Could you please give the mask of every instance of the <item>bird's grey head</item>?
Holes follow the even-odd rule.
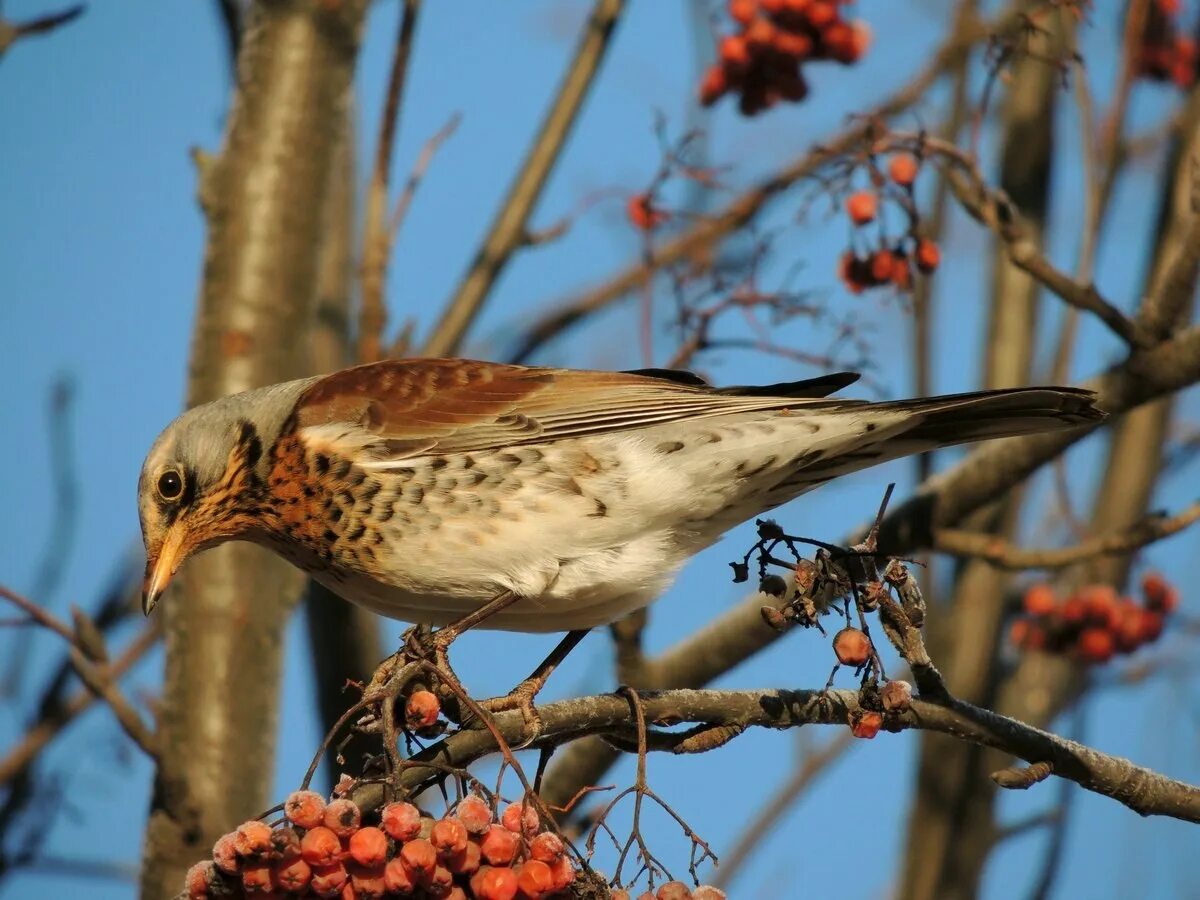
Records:
[[[156,439],[144,462],[138,485],[138,507],[147,558],[142,607],[149,614],[177,569],[187,557],[216,544],[247,535],[260,525],[257,502],[268,464],[265,451],[276,440],[295,403],[297,397],[309,381],[299,381],[241,393],[193,408],[175,419]]]

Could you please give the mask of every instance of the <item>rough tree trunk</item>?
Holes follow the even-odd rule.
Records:
[[[312,323],[325,191],[353,72],[365,0],[331,3],[314,0],[264,0],[252,6],[239,51],[236,91],[221,154],[201,165],[201,201],[210,224],[187,396],[190,404],[303,374],[308,366],[306,337]],[[258,548],[228,544],[190,562],[180,573],[179,586],[164,604],[167,657],[160,723],[163,750],[146,837],[140,894],[149,900],[171,896],[179,889],[185,867],[205,854],[219,833],[266,808],[274,755],[283,632],[303,582],[292,569]]]

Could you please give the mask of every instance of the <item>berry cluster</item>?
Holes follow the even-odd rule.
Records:
[[[1109,585],[1089,585],[1060,600],[1048,584],[1035,584],[1026,591],[1023,600],[1025,615],[1012,622],[1009,638],[1019,648],[1073,656],[1085,664],[1103,664],[1118,654],[1129,654],[1146,644],[1156,641],[1163,631],[1166,616],[1178,608],[1178,591],[1157,573],[1149,573],[1142,580],[1143,603],[1139,604],[1133,598],[1122,598]]]
[[[1148,9],[1138,60],[1138,74],[1146,79],[1163,82],[1171,81],[1181,88],[1188,88],[1195,83],[1197,75],[1197,49],[1195,41],[1179,32],[1177,19],[1181,10],[1181,0],[1153,0]]]
[[[808,95],[808,86],[802,72],[802,64],[810,61],[832,60],[847,65],[857,62],[865,53],[871,37],[865,23],[845,21],[840,8],[849,0],[729,0],[728,13],[740,29],[719,41],[719,60],[708,69],[700,86],[700,100],[705,105],[711,105],[729,91],[740,92],[739,109],[745,116],[753,116],[772,107],[781,100],[799,102]]]
[[[940,249],[935,242],[918,234],[911,190],[921,167],[918,158],[906,152],[893,154],[888,163],[886,177],[872,166],[872,176],[877,188],[853,192],[845,199],[845,210],[853,226],[860,228],[876,221],[879,216],[881,203],[891,197],[907,216],[910,223],[906,233],[896,240],[891,240],[881,231],[874,245],[858,250],[847,250],[839,259],[839,277],[852,293],[857,294],[872,288],[889,287],[904,293],[911,289],[913,280],[913,264],[924,274],[932,274],[941,262]]]
[[[725,900],[727,894],[720,889],[712,886],[702,885],[690,889],[683,882],[675,881],[663,883],[656,892],[646,891],[639,895],[636,900]],[[610,892],[610,900],[630,900],[631,896],[628,892],[622,889],[616,889]]]
[[[186,896],[194,899],[223,897],[272,898],[293,897],[356,900],[389,897],[444,898],[451,900],[538,900],[562,895],[576,879],[576,869],[559,835],[543,829],[534,807],[517,803],[507,806],[497,823],[488,802],[473,794],[458,802],[453,814],[435,821],[410,803],[394,802],[382,808],[377,825],[364,824],[360,808],[348,798],[327,802],[315,791],[296,791],[288,797],[284,807],[286,821],[274,827],[257,820],[248,821],[215,842],[212,860],[198,863],[186,875]]]

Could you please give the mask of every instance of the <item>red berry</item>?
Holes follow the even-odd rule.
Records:
[[[803,60],[812,54],[814,45],[811,37],[807,33],[778,30],[774,35],[772,46],[777,53],[796,60]]]
[[[846,199],[846,206],[847,212],[854,224],[861,225],[874,221],[878,211],[878,199],[875,193],[865,190],[853,193]]]
[[[870,272],[873,282],[880,284],[891,281],[895,258],[890,250],[882,249],[871,254],[870,261]]]
[[[284,806],[284,812],[289,821],[302,828],[311,828],[323,823],[325,804],[324,798],[318,792],[305,790],[292,792],[286,800]]]
[[[477,795],[471,794],[464,798],[454,811],[470,834],[482,834],[492,822],[492,815],[491,810],[487,802]]]
[[[529,803],[520,802],[509,804],[505,809],[501,818],[501,824],[510,831],[517,832],[523,831],[527,837],[537,834],[540,828],[540,820],[536,809]]]
[[[1087,618],[1088,608],[1084,598],[1077,594],[1068,598],[1058,611],[1059,616],[1064,623],[1070,625],[1079,625]]]
[[[400,851],[400,857],[417,883],[426,883],[432,876],[437,864],[437,853],[434,847],[429,841],[418,838],[405,843]]]
[[[821,32],[821,41],[829,58],[846,65],[853,64],[861,57],[861,49],[851,25],[840,20],[831,23]]]
[[[234,835],[234,847],[239,856],[245,859],[255,860],[263,858],[268,854],[271,848],[271,827],[265,823],[257,820],[251,820],[239,825]]]
[[[361,823],[361,813],[357,805],[353,801],[346,799],[337,799],[328,804],[325,810],[323,821],[324,826],[330,829],[340,838],[348,838],[358,829]]]
[[[1164,619],[1162,613],[1151,610],[1142,610],[1140,617],[1140,642],[1145,643],[1152,643],[1160,637],[1164,628]]]
[[[248,894],[257,893],[265,893],[271,891],[273,886],[271,866],[263,862],[254,862],[243,865],[241,874],[243,890]]]
[[[517,869],[518,879],[518,887],[523,897],[527,897],[531,900],[538,900],[553,890],[553,878],[550,867],[544,862],[537,860],[528,860]]]
[[[576,873],[572,860],[564,854],[549,864],[553,878],[553,891],[563,891],[575,881]]]
[[[647,193],[633,195],[629,198],[626,208],[627,219],[638,229],[644,231],[650,231],[656,228],[668,220],[669,214],[654,205],[654,198]]]
[[[430,836],[430,841],[440,855],[451,855],[463,851],[468,843],[468,832],[462,821],[455,817],[447,817],[434,823]]]
[[[758,10],[758,5],[757,0],[731,0],[728,4],[728,11],[731,18],[740,24],[745,25],[749,23],[754,17]]]
[[[907,256],[901,251],[893,249],[892,285],[899,291],[909,291],[912,286],[912,268]]]
[[[918,269],[925,274],[930,274],[936,270],[940,263],[940,250],[935,242],[924,237],[918,242],[915,257]]]
[[[719,56],[722,64],[727,71],[740,71],[750,64],[750,53],[745,39],[739,35],[728,35],[721,40],[719,48]]]
[[[478,877],[478,886],[476,886],[476,879],[472,878],[472,885],[478,900],[513,900],[517,893],[519,887],[517,874],[510,868],[499,867],[480,870]]]
[[[500,825],[491,825],[480,840],[480,847],[483,859],[493,866],[505,866],[510,865],[517,854],[520,844],[518,836],[513,832]]]
[[[386,805],[381,812],[381,826],[386,833],[396,841],[408,841],[418,836],[422,828],[421,814],[417,807],[409,803],[401,802],[394,802]]]
[[[384,871],[384,879],[386,890],[390,893],[406,896],[414,892],[417,886],[415,882],[399,857],[395,857],[386,864]]]
[[[189,900],[201,900],[210,896],[209,891],[209,883],[218,877],[213,863],[208,861],[201,861],[190,867],[186,874],[185,881],[185,891]]]
[[[344,866],[339,863],[334,865],[313,867],[311,880],[309,886],[312,893],[322,898],[334,898],[340,896],[344,887],[349,883],[349,876]]]
[[[1168,614],[1173,612],[1178,608],[1179,596],[1177,589],[1168,582],[1161,574],[1154,572],[1149,572],[1142,578],[1142,590],[1147,608]]]
[[[300,857],[292,859],[275,863],[272,869],[272,876],[274,884],[281,890],[291,893],[298,893],[308,886],[312,876],[312,867]]]
[[[850,725],[853,735],[858,738],[871,739],[877,735],[883,724],[882,714],[872,710],[859,710],[856,715],[852,713]]]
[[[553,862],[565,853],[565,845],[560,836],[552,832],[544,832],[537,835],[529,842],[529,856],[534,859],[549,863]]]
[[[699,98],[702,105],[709,106],[716,102],[728,89],[729,85],[725,71],[721,66],[713,65],[707,69],[699,90]]]
[[[342,857],[342,848],[340,839],[332,830],[323,826],[317,826],[308,830],[301,840],[301,857],[313,867],[329,867],[339,863]]]
[[[462,851],[444,857],[444,866],[455,875],[469,875],[477,871],[480,866],[482,856],[479,844],[473,841],[469,841]]]
[[[417,730],[435,725],[438,720],[440,713],[440,702],[435,694],[426,690],[416,690],[408,697],[405,708],[405,718],[407,727],[411,730]]]
[[[805,12],[809,22],[815,29],[822,30],[839,18],[835,0],[809,0]]]
[[[364,867],[381,867],[387,859],[388,849],[388,837],[381,829],[371,826],[367,826],[356,831],[349,839],[349,852],[354,861]]]
[[[214,844],[212,854],[214,864],[219,870],[228,874],[238,874],[240,863],[236,848],[236,833],[227,833],[218,839]]]
[[[1090,627],[1084,629],[1079,635],[1077,645],[1078,652],[1081,658],[1088,663],[1099,664],[1106,662],[1114,655],[1116,642],[1112,632],[1104,628],[1098,627]]]
[[[870,640],[866,634],[857,628],[847,626],[837,633],[834,638],[833,645],[837,658],[841,664],[855,667],[859,667],[867,663],[871,657],[872,647]]]
[[[912,697],[912,687],[907,681],[895,680],[886,683],[881,690],[881,700],[885,711],[905,711],[911,707]]]
[[[756,17],[747,27],[745,33],[745,41],[750,52],[754,54],[761,54],[772,46],[777,30],[770,20],[764,17]]]
[[[1048,616],[1056,610],[1057,603],[1053,589],[1048,584],[1039,583],[1030,586],[1026,591],[1023,598],[1023,605],[1026,612],[1034,616]]]
[[[907,187],[914,183],[919,169],[919,163],[915,156],[908,153],[899,153],[892,156],[889,162],[888,171],[890,179],[897,184]]]
[[[363,900],[372,900],[383,897],[387,889],[386,886],[385,871],[383,863],[370,867],[352,863],[349,871],[350,879],[356,898],[363,898]]]
[[[690,900],[692,895],[690,890],[684,883],[677,881],[671,881],[663,884],[659,887],[655,895],[656,900]]]

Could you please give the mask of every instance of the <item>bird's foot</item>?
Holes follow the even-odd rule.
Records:
[[[524,728],[520,744],[512,749],[523,749],[533,743],[541,736],[543,724],[534,702],[545,683],[545,678],[530,677],[521,682],[506,695],[481,701],[478,706],[490,713],[496,713],[517,710],[521,712]]]

